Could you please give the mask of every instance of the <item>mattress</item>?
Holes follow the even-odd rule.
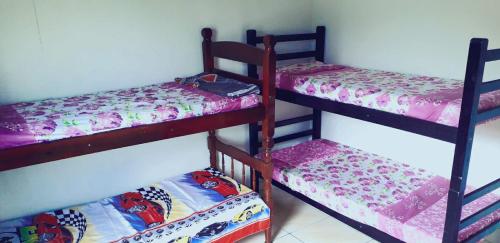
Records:
[[[327,99],[339,102],[392,113],[450,126],[457,127],[460,113],[464,80],[448,79],[359,68],[315,62],[310,63],[296,64],[277,68],[276,83],[277,88],[283,89],[306,95]],[[500,106],[500,90],[481,95],[479,110],[485,110]]]
[[[119,129],[202,116],[253,107],[257,105],[259,101],[257,95],[250,95],[237,98],[229,98],[220,96],[192,87],[171,82],[167,82],[136,88],[117,90],[64,98],[57,98],[0,106],[0,149],[87,135]]]
[[[333,210],[362,223],[376,228],[406,242],[441,242],[444,226],[449,180],[431,173],[423,169],[415,168],[407,164],[398,162],[337,143],[322,139],[305,142],[298,145],[274,151],[272,155],[274,164],[273,179],[278,182],[324,205]],[[460,231],[459,239],[463,240],[496,220],[500,220],[500,209],[496,211],[474,224]],[[463,207],[462,219],[476,212],[500,199],[497,195],[491,193]],[[465,191],[472,191],[471,187]]]
[[[232,242],[270,227],[270,210],[260,198],[258,194],[217,171],[209,168],[201,171],[197,171],[163,180],[157,183],[112,197],[79,206],[37,214],[0,223],[0,242],[66,242],[194,242]]]

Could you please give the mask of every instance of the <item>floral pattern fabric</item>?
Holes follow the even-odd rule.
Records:
[[[364,107],[421,119],[445,125],[457,127],[461,108],[461,101],[464,81],[460,80],[448,79],[392,72],[373,70],[315,62],[287,66],[277,69],[276,82],[277,87],[303,94]],[[479,110],[486,110],[500,105],[500,90],[481,95]]]
[[[273,179],[286,186],[344,215],[360,222],[377,228],[406,242],[441,242],[444,225],[449,180],[415,167],[327,140],[321,139],[306,142],[298,145],[274,151],[272,155],[274,164]],[[459,238],[463,239],[469,236],[500,218],[500,209],[461,231]],[[500,199],[497,195],[490,194],[480,199],[463,207],[463,218]],[[327,151],[330,153],[318,153],[318,151]]]
[[[103,92],[72,97],[48,99],[40,101],[19,103],[0,107],[0,149],[72,137],[88,135],[118,129],[201,116],[253,107],[257,105],[259,101],[257,95],[250,95],[237,98],[229,98],[223,97],[191,87],[171,82],[167,82],[143,87]]]

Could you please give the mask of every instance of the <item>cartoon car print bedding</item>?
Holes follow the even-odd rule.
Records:
[[[20,146],[88,135],[120,129],[208,115],[249,108],[257,106],[259,102],[258,96],[253,94],[232,98],[220,96],[194,87],[173,82],[167,82],[135,88],[109,91],[64,98],[55,98],[30,102],[24,102],[0,106],[0,149],[5,149]]]
[[[444,227],[449,180],[425,170],[344,145],[323,139],[304,142],[294,146],[276,150],[272,153],[273,163],[273,179],[278,182],[348,217],[376,228],[406,242],[425,243],[441,242]],[[463,240],[499,219],[500,219],[500,208],[477,222],[463,229],[459,234],[459,240]],[[491,193],[464,206],[462,213],[462,218],[470,216],[500,199],[497,195]],[[473,188],[468,188],[465,192],[470,192]]]
[[[161,182],[116,196],[79,206],[37,214],[0,223],[0,243],[43,242],[60,243],[113,242],[129,243],[136,242],[175,242],[179,243],[216,242],[232,242],[266,229],[270,223],[270,210],[255,191],[254,192],[214,169],[209,168],[202,171],[197,171],[163,180]],[[205,176],[203,181],[195,179],[201,174]],[[203,183],[217,186],[207,187]]]

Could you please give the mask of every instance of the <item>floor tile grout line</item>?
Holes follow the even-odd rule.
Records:
[[[305,243],[305,241],[303,241],[303,240],[296,236],[292,233],[288,234],[297,240],[302,243]]]
[[[276,240],[282,238],[291,234],[292,233],[290,233],[286,231],[285,230],[286,233],[282,235],[275,237],[274,240]]]

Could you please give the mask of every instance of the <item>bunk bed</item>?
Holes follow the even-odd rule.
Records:
[[[485,63],[500,60],[500,49],[488,50],[488,39],[471,39],[465,78],[465,82],[439,78],[357,68],[323,63],[325,46],[325,27],[319,26],[314,33],[275,35],[276,42],[315,41],[315,50],[277,54],[277,61],[313,57],[315,61],[279,67],[276,74],[277,99],[296,104],[313,108],[313,114],[275,122],[277,127],[311,121],[312,129],[289,134],[273,139],[278,143],[304,137],[312,136],[312,140],[294,146],[273,151],[273,184],[377,240],[384,242],[475,242],[497,230],[500,225],[500,198],[492,192],[500,187],[500,178],[478,189],[466,186],[472,144],[476,125],[500,117],[500,80],[482,82]],[[442,178],[425,170],[331,141],[321,139],[321,111],[330,112],[414,133],[455,144],[455,152],[452,167],[451,179]],[[250,153],[255,156],[259,151],[258,137],[260,126],[254,122],[250,127]],[[263,42],[255,30],[247,30],[247,43],[256,46]],[[248,77],[259,77],[256,65],[248,65]]]
[[[1,115],[0,122],[0,172],[61,159],[207,131],[210,160],[210,168],[166,179],[154,184],[87,204],[37,214],[0,223],[0,242],[7,242],[231,242],[265,230],[266,242],[271,242],[271,177],[272,165],[270,157],[274,127],[274,43],[272,37],[266,37],[264,50],[241,43],[231,42],[212,42],[212,29],[202,29],[204,72],[219,74],[245,83],[260,84],[262,101],[254,94],[233,98],[221,97],[188,85],[170,82],[136,88],[104,92],[79,96],[0,106]],[[245,124],[260,121],[264,124],[263,146],[266,152],[262,159],[258,159],[235,147],[221,142],[216,136],[216,129]],[[216,68],[215,63],[216,57],[265,67],[262,79],[255,79]],[[262,173],[264,180],[263,200],[256,191],[256,172]],[[235,171],[235,164],[241,161],[242,172]],[[249,166],[251,175],[244,176]]]

